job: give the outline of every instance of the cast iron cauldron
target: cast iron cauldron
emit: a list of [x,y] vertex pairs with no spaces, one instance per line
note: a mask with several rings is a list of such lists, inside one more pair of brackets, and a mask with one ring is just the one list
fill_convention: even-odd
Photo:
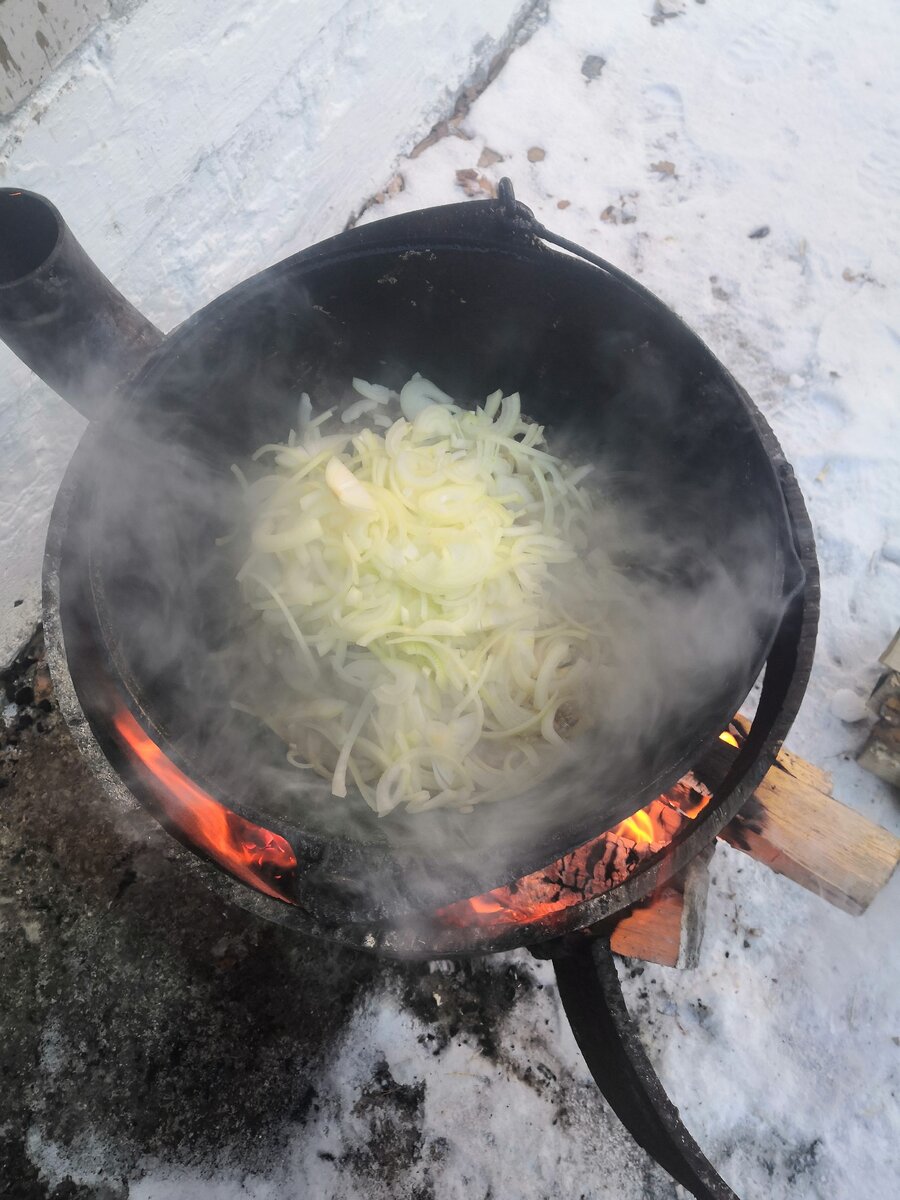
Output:
[[[663,304],[622,272],[541,228],[504,180],[499,199],[431,208],[350,230],[287,259],[234,288],[164,338],[102,278],[49,202],[29,192],[0,190],[0,335],[31,367],[93,419],[73,457],[51,520],[45,582],[45,618],[75,689],[68,716],[86,716],[92,737],[141,799],[147,799],[111,718],[124,705],[175,765],[232,810],[285,838],[299,857],[295,897],[327,923],[365,916],[372,920],[477,894],[538,869],[630,814],[675,782],[711,744],[750,691],[804,578],[784,497],[791,470],[754,404],[699,339]],[[574,778],[564,806],[549,806],[542,788],[497,808],[378,821],[360,800],[347,806],[307,804],[301,779],[269,766],[284,758],[278,739],[229,706],[239,682],[226,674],[221,653],[236,620],[236,594],[226,557],[207,552],[228,524],[234,490],[228,467],[265,442],[285,438],[302,388],[323,406],[340,401],[353,374],[397,386],[418,369],[454,396],[477,402],[491,389],[522,390],[525,411],[586,458],[601,457],[620,503],[639,496],[663,539],[693,534],[710,560],[741,579],[752,529],[753,585],[760,593],[752,630],[740,629],[742,652],[725,677],[709,669],[702,648],[689,678],[658,676],[658,695],[679,698],[662,730],[633,729],[626,752],[607,758],[600,737],[593,775]],[[689,592],[704,586],[704,561],[688,562],[672,585]],[[628,565],[652,574],[653,562]]]

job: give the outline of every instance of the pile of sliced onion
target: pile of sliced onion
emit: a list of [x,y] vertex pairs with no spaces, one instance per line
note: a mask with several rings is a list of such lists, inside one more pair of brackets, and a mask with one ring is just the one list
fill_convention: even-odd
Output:
[[253,457],[271,468],[247,487],[253,550],[238,575],[253,616],[261,656],[284,680],[255,711],[289,743],[289,762],[330,778],[332,795],[343,798],[352,783],[380,816],[403,804],[412,813],[443,807],[462,809],[527,790],[556,767],[585,723],[582,701],[597,653],[598,634],[570,614],[573,596],[589,587],[583,562],[591,500],[581,482],[590,468],[571,469],[547,450],[541,427],[521,417],[519,394],[492,393],[477,410],[464,409],[428,380],[415,374],[399,393],[355,378],[352,385],[360,397],[336,418],[333,409],[314,417],[308,396],[301,399],[298,427],[285,443],[262,446]]

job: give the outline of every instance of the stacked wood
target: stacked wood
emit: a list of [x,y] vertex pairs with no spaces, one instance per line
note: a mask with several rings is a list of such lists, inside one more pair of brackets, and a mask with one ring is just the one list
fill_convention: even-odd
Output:
[[900,630],[880,659],[886,670],[879,680],[869,700],[869,707],[879,718],[858,758],[860,765],[892,785],[900,787]]

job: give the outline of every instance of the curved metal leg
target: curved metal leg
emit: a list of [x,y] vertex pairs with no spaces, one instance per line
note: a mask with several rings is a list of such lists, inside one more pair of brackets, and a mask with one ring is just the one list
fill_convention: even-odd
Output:
[[550,952],[554,966],[563,1006],[590,1072],[610,1106],[637,1143],[698,1200],[738,1200],[737,1196],[720,1178],[687,1131],[646,1056],[626,1006],[608,941],[584,939],[558,943]]

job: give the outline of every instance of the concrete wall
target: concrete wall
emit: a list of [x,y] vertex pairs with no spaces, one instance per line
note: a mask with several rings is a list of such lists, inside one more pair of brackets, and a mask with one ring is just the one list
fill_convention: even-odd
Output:
[[[446,113],[457,93],[500,49],[530,4],[525,0],[456,0],[450,5],[421,0],[144,0],[141,4],[119,0],[112,13],[11,116],[0,122],[0,182],[43,192],[57,204],[83,245],[121,290],[164,330],[170,328],[216,295],[257,270],[343,227],[349,215],[391,176],[395,160]],[[52,499],[84,422],[0,345],[0,664],[9,659],[38,619],[41,553]]]
[[107,0],[0,0],[0,114],[8,113],[50,74],[52,70],[68,52],[78,45],[108,10]]

